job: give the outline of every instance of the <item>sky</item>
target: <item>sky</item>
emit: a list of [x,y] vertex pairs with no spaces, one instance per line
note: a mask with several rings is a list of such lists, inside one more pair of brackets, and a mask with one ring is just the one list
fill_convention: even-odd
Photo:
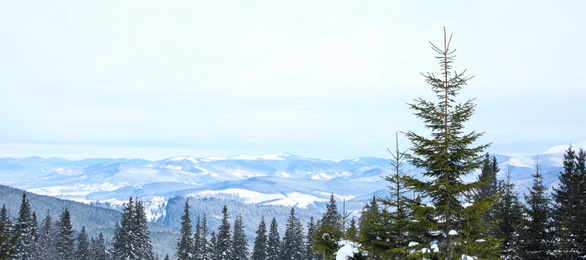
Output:
[[[198,157],[289,153],[307,157],[337,160],[366,156],[389,157],[387,148],[394,147],[396,133],[410,130],[424,135],[430,133],[407,105],[417,99],[436,100],[421,73],[439,73],[439,67],[429,44],[443,42],[443,27],[453,36],[452,47],[457,48],[454,69],[473,77],[457,96],[460,103],[475,98],[476,112],[465,125],[467,131],[485,132],[478,143],[492,143],[487,152],[512,155],[535,155],[557,146],[586,141],[586,15],[586,1],[269,1],[148,1],[3,1],[0,15],[0,157],[55,156],[74,160],[93,157],[161,159],[182,155]],[[410,148],[410,142],[399,133],[400,149]]]

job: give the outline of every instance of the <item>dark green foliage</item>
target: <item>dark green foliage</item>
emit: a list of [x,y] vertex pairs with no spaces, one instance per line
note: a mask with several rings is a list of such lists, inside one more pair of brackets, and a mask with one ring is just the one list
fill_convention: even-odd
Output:
[[[496,157],[490,157],[487,152],[485,159],[485,161],[482,167],[481,173],[478,177],[478,181],[482,184],[475,190],[473,198],[474,202],[489,201],[496,200],[498,195],[498,188],[499,184],[497,180],[497,175],[500,170],[498,164]],[[494,203],[484,215],[483,218],[486,221],[495,221],[495,208]]]
[[[180,236],[177,243],[177,250],[176,255],[179,260],[189,260],[193,259],[194,255],[194,244],[192,232],[192,226],[190,217],[189,212],[189,204],[187,199],[185,202],[184,214],[181,218],[181,225]],[[199,243],[199,234],[197,234],[196,239]],[[199,220],[197,225],[199,226]],[[200,231],[199,227],[198,231]]]
[[[455,232],[460,236],[464,234],[461,229],[470,219],[466,217],[462,200],[480,186],[480,182],[464,183],[461,178],[471,173],[483,164],[484,159],[481,155],[488,145],[475,145],[482,134],[474,131],[464,134],[464,124],[473,115],[475,106],[472,99],[458,105],[455,99],[460,90],[470,78],[465,76],[465,72],[459,73],[452,70],[454,51],[450,49],[451,35],[448,39],[444,29],[444,44],[439,48],[432,44],[432,49],[437,53],[441,70],[441,76],[437,77],[431,73],[424,75],[426,82],[431,85],[433,91],[438,99],[436,103],[418,98],[410,107],[416,116],[422,120],[426,128],[430,130],[431,138],[409,131],[405,134],[412,144],[411,153],[408,157],[411,164],[423,171],[421,179],[410,177],[403,178],[407,188],[417,192],[430,201],[433,206],[420,210],[413,206],[414,214],[429,214],[430,218],[426,216],[418,216],[427,218],[427,231],[419,237],[427,238],[425,242],[418,247],[412,257],[436,257],[440,259],[449,259],[460,258],[472,245],[462,246],[462,237],[449,236],[450,231]],[[469,254],[469,256],[488,257],[491,255],[481,254]],[[432,244],[437,244],[437,250],[425,250],[425,248],[431,249]],[[475,242],[477,238],[467,238],[467,241]],[[478,209],[486,208],[480,205],[474,205]]]
[[364,206],[359,222],[360,224],[359,235],[359,240],[362,250],[368,253],[374,259],[379,259],[381,255],[385,253],[385,249],[381,247],[382,239],[386,233],[383,218],[377,199],[374,196],[371,201]]
[[283,237],[283,246],[281,250],[281,260],[295,260],[302,259],[305,254],[305,245],[303,241],[304,237],[303,228],[301,223],[295,215],[295,208],[291,208],[291,213],[287,221],[285,234]]
[[14,225],[17,236],[18,237],[16,246],[15,247],[16,251],[15,255],[15,259],[19,259],[24,260],[29,259],[33,259],[35,251],[36,244],[36,236],[35,232],[37,224],[33,219],[32,211],[26,193],[23,193],[19,213]]
[[216,240],[216,245],[215,250],[217,259],[223,260],[227,260],[232,259],[232,241],[230,231],[230,226],[229,219],[228,210],[225,205],[222,212],[223,215],[222,222],[218,230],[218,234]]
[[256,233],[256,237],[254,242],[253,251],[252,255],[251,260],[265,260],[267,257],[268,242],[267,233],[267,227],[265,222],[264,217],[262,217]]
[[242,215],[239,214],[235,219],[234,224],[234,228],[232,246],[232,260],[244,260],[248,259],[248,255],[249,253],[248,249],[248,245],[244,231],[244,224],[242,219]]
[[92,238],[91,241],[90,250],[91,260],[106,260],[110,259],[110,253],[107,247],[104,237],[102,233],[100,233],[97,239]]
[[555,203],[555,212],[554,217],[557,236],[556,243],[556,254],[558,258],[573,259],[586,254],[586,173],[584,165],[586,160],[586,153],[582,148],[577,155],[571,146],[565,152],[563,164],[563,171],[559,176],[559,187],[554,189],[553,196]]
[[314,232],[313,239],[313,249],[318,252],[327,259],[333,258],[335,252],[340,248],[339,241],[342,240],[344,235],[342,229],[342,217],[337,208],[336,201],[332,193],[329,203],[326,206],[326,211],[322,217],[318,226]]
[[84,226],[80,232],[77,237],[77,245],[75,254],[75,258],[78,260],[86,260],[89,258],[90,254],[90,248],[89,250],[90,245],[88,240],[88,236]]
[[17,242],[18,237],[14,229],[6,208],[4,203],[0,211],[0,259],[12,259],[17,251],[15,246]]
[[499,193],[501,194],[494,208],[496,223],[494,227],[494,232],[495,236],[502,239],[501,246],[502,256],[508,258],[512,258],[516,257],[514,248],[517,248],[517,242],[518,230],[520,229],[523,207],[519,201],[518,195],[515,191],[515,184],[511,182],[510,170],[507,173],[507,179],[503,182],[499,183]]
[[217,243],[217,237],[214,230],[213,232],[212,230],[210,241],[210,249],[211,259],[216,259],[217,257],[217,253],[216,249]]
[[305,251],[306,255],[305,259],[308,260],[316,260],[321,259],[320,255],[318,252],[314,252],[313,247],[313,237],[315,233],[317,226],[315,222],[313,217],[310,217],[310,220],[307,225],[308,229],[307,233],[306,246]]
[[280,259],[281,251],[281,245],[280,236],[278,230],[278,226],[277,222],[275,218],[273,218],[270,226],[268,239],[267,256],[266,260],[278,260]]
[[115,259],[122,259],[135,260],[133,259],[149,260],[154,259],[154,253],[153,253],[149,235],[150,235],[146,219],[145,210],[142,201],[138,200],[136,203],[130,198],[128,203],[126,203],[124,210],[122,214],[122,218],[114,233],[114,240],[113,244],[114,256]]
[[550,220],[551,216],[550,199],[547,193],[547,189],[543,184],[543,176],[540,170],[540,166],[537,160],[535,168],[535,172],[532,174],[533,180],[533,184],[525,196],[526,205],[524,209],[524,213],[525,217],[523,218],[521,228],[519,232],[519,245],[517,255],[523,259],[553,259],[552,251],[553,247],[553,232]]
[[71,217],[69,212],[66,207],[60,215],[56,225],[57,229],[56,240],[56,250],[58,259],[64,260],[65,259],[74,259],[75,245],[74,231],[71,222]]

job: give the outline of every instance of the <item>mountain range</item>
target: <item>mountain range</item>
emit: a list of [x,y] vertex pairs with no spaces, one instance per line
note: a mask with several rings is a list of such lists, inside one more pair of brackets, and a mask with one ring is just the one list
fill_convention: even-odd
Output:
[[[229,199],[255,205],[268,205],[295,206],[301,208],[314,207],[327,201],[332,193],[339,201],[346,200],[348,209],[357,211],[374,195],[385,197],[388,193],[387,183],[381,178],[392,173],[389,159],[370,157],[363,157],[338,161],[334,161],[302,157],[290,154],[272,154],[257,156],[216,157],[197,158],[186,156],[174,157],[158,161],[152,161],[141,159],[118,159],[100,158],[72,161],[61,158],[51,158],[45,159],[38,157],[14,158],[0,158],[0,184],[26,190],[33,193],[99,205],[119,210],[129,197],[141,198],[147,206],[147,216],[150,221],[156,221],[165,217],[168,200],[173,197],[206,198],[216,198]],[[521,193],[531,182],[531,173],[535,171],[535,162],[537,158],[545,177],[544,184],[554,186],[562,166],[564,148],[559,145],[538,156],[509,156],[496,154],[501,170],[498,177],[502,180],[508,170]],[[420,171],[405,162],[402,170],[416,175]],[[471,174],[467,179],[471,181],[475,179],[476,174]]]

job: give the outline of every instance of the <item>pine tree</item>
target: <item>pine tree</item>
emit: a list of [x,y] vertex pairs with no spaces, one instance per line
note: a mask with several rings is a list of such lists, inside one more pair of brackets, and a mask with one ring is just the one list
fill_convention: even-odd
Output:
[[425,127],[431,130],[431,138],[409,131],[405,134],[413,146],[408,157],[409,162],[416,167],[423,170],[423,179],[419,179],[408,176],[403,178],[407,189],[416,191],[431,202],[429,207],[412,206],[416,218],[429,214],[432,218],[421,224],[427,224],[427,231],[420,236],[427,238],[425,243],[404,250],[413,250],[412,257],[421,257],[445,259],[454,259],[462,256],[491,257],[490,253],[486,252],[470,250],[483,243],[497,244],[482,237],[467,237],[462,231],[462,227],[473,226],[481,226],[488,229],[483,223],[471,223],[470,217],[480,211],[487,209],[485,203],[477,202],[465,210],[462,200],[480,186],[480,182],[464,183],[461,179],[480,167],[485,160],[481,155],[488,145],[473,146],[483,134],[473,131],[465,135],[463,123],[469,120],[474,112],[473,100],[469,100],[462,104],[457,104],[455,99],[460,90],[470,78],[465,76],[465,70],[461,73],[453,72],[452,67],[455,50],[450,50],[451,35],[448,39],[444,28],[444,43],[441,49],[432,43],[432,49],[437,53],[441,69],[441,77],[436,77],[432,72],[423,75],[438,99],[437,103],[424,100],[420,98],[410,105],[411,109],[415,110],[415,115],[423,120]]
[[39,241],[37,245],[37,249],[36,258],[39,259],[57,259],[56,247],[55,234],[56,233],[49,210],[47,210],[47,214],[41,223],[41,227]]
[[214,251],[215,243],[215,242],[208,240],[208,235],[207,218],[205,214],[204,213],[203,219],[203,223],[201,229],[200,244],[200,248],[199,250],[200,254],[200,258],[198,259],[205,260],[213,260],[215,255]]
[[16,245],[18,237],[11,222],[10,217],[4,204],[3,205],[0,211],[0,259],[12,259],[16,253]]
[[227,206],[226,208],[225,204],[222,212],[223,216],[222,222],[219,228],[218,233],[216,240],[216,246],[215,250],[217,255],[217,259],[223,260],[227,260],[232,259],[232,241],[230,231],[230,227],[228,211]]
[[313,239],[313,247],[328,259],[332,258],[334,254],[339,248],[339,241],[343,240],[342,221],[342,217],[337,208],[336,201],[333,194],[331,194],[329,203],[326,206],[326,211],[322,217],[320,221],[321,225],[316,229]]
[[553,259],[552,251],[553,234],[550,221],[551,215],[551,211],[547,189],[543,184],[543,176],[540,170],[540,166],[537,159],[535,167],[535,171],[532,175],[533,179],[533,184],[529,191],[525,196],[526,205],[524,209],[524,213],[525,217],[522,221],[522,227],[520,231],[520,245],[517,254],[523,259]]
[[[475,190],[473,198],[475,202],[496,200],[498,193],[498,184],[497,175],[500,170],[498,166],[497,160],[495,156],[491,157],[486,153],[485,161],[481,169],[481,173],[478,177],[478,182],[484,183]],[[483,217],[485,221],[495,221],[494,210],[494,204],[491,208]]]
[[57,258],[63,260],[74,259],[75,255],[75,242],[74,231],[71,222],[71,217],[69,212],[66,207],[60,215],[56,225],[57,229],[56,240],[56,246]]
[[15,245],[16,252],[14,256],[14,259],[24,260],[29,259],[33,259],[34,254],[36,245],[35,244],[35,236],[34,231],[36,227],[37,223],[33,219],[29,201],[26,196],[26,193],[23,193],[21,206],[20,207],[19,214],[14,226],[18,237],[16,247]]
[[380,210],[377,198],[373,196],[372,200],[366,204],[362,211],[359,221],[359,241],[361,246],[361,250],[367,252],[371,259],[378,259],[385,253],[385,249],[381,245],[385,243],[382,238],[386,236],[386,226],[383,224],[388,223],[383,220],[383,215]]
[[75,259],[80,260],[87,260],[90,256],[88,236],[85,229],[85,226],[83,226],[81,231],[80,232],[77,237],[77,246],[75,254]]
[[285,233],[283,237],[283,246],[281,252],[281,259],[286,260],[294,260],[301,259],[304,255],[304,248],[305,250],[303,239],[303,228],[301,223],[297,217],[295,217],[295,210],[296,209],[292,208],[289,218],[288,217]]
[[137,237],[136,243],[138,250],[140,259],[147,260],[155,259],[150,237],[150,232],[148,228],[148,224],[145,210],[144,206],[143,201],[137,199],[135,206],[136,207],[134,219],[136,228],[135,233],[137,234],[136,239]]
[[319,253],[313,251],[313,237],[315,233],[317,227],[313,217],[311,215],[309,223],[307,224],[308,232],[307,230],[306,246],[305,251],[306,255],[305,259],[308,260],[316,260],[321,259]]
[[498,189],[501,195],[495,205],[495,214],[496,224],[494,228],[495,232],[495,236],[502,239],[501,246],[502,256],[509,259],[514,259],[516,256],[514,250],[517,246],[518,231],[520,227],[522,212],[523,208],[518,198],[518,195],[515,191],[515,184],[511,181],[510,170],[508,170],[506,180],[500,183]]
[[196,226],[192,241],[193,243],[192,248],[193,246],[193,258],[194,260],[198,260],[202,259],[203,255],[203,251],[202,250],[203,246],[202,239],[202,227],[200,219],[200,215],[198,215],[197,218]]
[[247,241],[245,236],[244,229],[244,224],[242,219],[242,215],[239,214],[235,219],[234,224],[233,238],[232,247],[232,259],[237,260],[244,260],[248,259],[248,254],[249,254]]
[[258,228],[256,232],[256,236],[253,248],[253,252],[252,255],[251,260],[265,260],[267,257],[267,250],[268,246],[267,235],[267,229],[264,217],[261,217],[261,221]]
[[210,241],[210,252],[209,250],[211,257],[212,255],[211,259],[215,259],[214,260],[218,258],[218,254],[216,250],[217,244],[217,237],[214,230],[213,232],[212,230]]
[[281,251],[281,245],[280,236],[278,230],[278,225],[275,218],[273,217],[272,221],[270,226],[268,239],[267,256],[266,260],[278,260],[280,259]]
[[[184,210],[184,214],[181,218],[181,224],[180,237],[177,243],[177,251],[176,255],[179,260],[190,260],[194,258],[194,242],[192,238],[192,226],[190,217],[189,212],[189,205],[188,200],[186,200]],[[196,236],[196,239],[199,240],[199,237]]]
[[412,210],[410,209],[416,202],[405,195],[407,191],[403,178],[405,175],[402,170],[402,166],[407,154],[399,150],[398,139],[398,133],[396,136],[396,146],[395,153],[388,149],[391,154],[391,165],[395,173],[384,177],[385,181],[389,182],[389,188],[392,196],[383,199],[379,199],[381,203],[381,210],[378,214],[378,220],[369,224],[379,226],[370,228],[378,229],[377,236],[377,240],[370,243],[372,247],[376,247],[375,251],[383,258],[404,259],[407,254],[402,248],[407,247],[409,242],[413,241],[410,237],[412,235],[408,228],[412,224],[411,220]]
[[104,238],[102,233],[100,233],[97,239],[91,238],[90,247],[90,255],[89,259],[92,260],[108,260],[109,258],[109,252]]
[[170,258],[168,254],[165,256],[165,260],[170,260]]
[[557,237],[556,241],[557,257],[567,259],[575,259],[582,255],[586,255],[586,248],[585,239],[586,225],[585,220],[586,214],[586,194],[585,190],[586,176],[584,172],[584,151],[581,149],[577,155],[570,145],[564,156],[563,169],[559,176],[559,187],[553,191],[553,197],[556,203],[555,208],[554,221],[555,219]]
[[138,200],[134,203],[131,197],[123,210],[121,222],[117,224],[115,229],[113,247],[115,259],[128,259],[126,260],[137,259],[150,260],[155,258],[154,255],[149,235],[150,235],[144,207],[142,201]]

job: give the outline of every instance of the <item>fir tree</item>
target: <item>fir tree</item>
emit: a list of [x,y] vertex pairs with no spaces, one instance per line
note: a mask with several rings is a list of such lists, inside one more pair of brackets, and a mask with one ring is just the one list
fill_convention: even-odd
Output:
[[56,240],[56,248],[57,258],[63,260],[74,259],[75,245],[74,231],[71,222],[71,217],[69,212],[66,207],[60,215],[56,225],[57,229]]
[[280,259],[281,251],[281,245],[280,236],[278,230],[278,225],[275,218],[273,217],[272,221],[270,226],[268,239],[267,256],[266,260],[278,260]]
[[570,145],[564,156],[563,169],[559,176],[559,187],[554,189],[553,196],[556,203],[554,217],[556,225],[557,238],[556,240],[557,258],[574,259],[586,254],[585,234],[586,230],[586,193],[584,188],[586,187],[586,174],[584,171],[584,157],[586,157],[582,148],[577,155]]
[[26,193],[23,193],[19,214],[14,226],[18,237],[17,242],[15,247],[16,251],[14,259],[24,260],[29,259],[33,259],[34,254],[35,250],[35,231],[37,223],[33,219],[29,201],[26,196]]
[[265,260],[267,257],[268,240],[267,239],[267,229],[264,217],[261,217],[261,221],[258,228],[256,232],[256,236],[253,248],[253,253],[251,259],[252,260]]
[[223,260],[227,260],[232,259],[232,241],[230,233],[230,227],[228,211],[227,206],[226,208],[225,204],[222,212],[223,216],[222,222],[219,228],[218,233],[216,240],[216,246],[215,248],[217,259]]
[[148,228],[148,224],[145,210],[144,206],[143,201],[137,200],[135,205],[136,209],[134,218],[136,230],[135,229],[136,239],[136,244],[138,251],[140,259],[147,260],[156,259],[153,250],[150,238],[150,232]]
[[113,247],[115,259],[125,259],[129,260],[138,259],[149,260],[154,259],[154,255],[152,251],[152,247],[149,235],[148,225],[146,219],[146,215],[142,201],[138,200],[136,203],[130,198],[128,203],[126,203],[122,215],[122,219],[115,229]]
[[212,255],[211,259],[215,259],[214,260],[218,258],[218,255],[216,250],[217,244],[217,237],[214,230],[213,232],[212,230],[210,241],[210,252],[209,250],[211,257]]
[[201,258],[199,259],[204,260],[213,260],[215,255],[214,250],[215,242],[208,240],[207,235],[208,235],[207,218],[205,214],[204,214],[203,218],[203,222],[201,230],[200,244],[200,248],[199,250]]
[[495,232],[495,236],[502,239],[501,246],[502,256],[511,259],[516,257],[513,249],[517,247],[516,243],[518,234],[517,230],[519,230],[520,226],[523,207],[519,201],[518,195],[515,191],[515,184],[511,181],[510,170],[508,170],[506,180],[499,184],[499,192],[501,195],[495,205],[495,214],[496,224],[494,228]]
[[[180,237],[177,243],[177,251],[176,255],[179,260],[190,260],[194,258],[194,242],[192,238],[192,226],[190,217],[189,212],[189,205],[188,200],[186,200],[184,210],[184,214],[181,218],[181,224]],[[195,238],[199,241],[199,236]]]
[[295,211],[292,207],[290,215],[287,221],[286,229],[285,234],[283,237],[283,246],[281,252],[281,259],[286,260],[294,260],[301,259],[304,255],[304,248],[305,250],[303,239],[303,228],[301,223],[298,218],[295,217]]
[[93,260],[108,260],[110,255],[110,253],[106,245],[106,243],[102,233],[100,233],[97,239],[92,238],[91,241],[90,252],[91,256],[90,259]]
[[52,218],[50,214],[49,210],[47,210],[47,214],[41,223],[41,227],[39,241],[37,245],[37,251],[36,255],[37,259],[57,259],[56,247],[55,234],[55,230],[53,226]]
[[319,253],[313,251],[313,237],[315,233],[317,227],[313,217],[311,215],[309,223],[307,224],[308,232],[307,230],[306,246],[305,251],[306,255],[305,259],[308,260],[316,260],[321,259]]
[[230,259],[237,260],[244,260],[248,259],[248,246],[246,238],[244,232],[244,225],[241,214],[235,218],[234,224],[234,228],[232,246],[232,258]]
[[80,232],[77,237],[77,246],[75,254],[75,258],[79,260],[85,260],[89,258],[90,256],[89,248],[90,246],[88,239],[88,236],[85,229],[85,226],[83,226],[81,231]]
[[371,257],[371,259],[378,259],[385,253],[385,249],[380,245],[383,243],[382,238],[386,236],[386,228],[383,224],[387,223],[383,219],[376,197],[373,196],[372,200],[366,204],[362,211],[359,221],[360,225],[359,236],[359,241],[361,246],[361,250],[366,251]]
[[525,217],[522,221],[522,227],[520,231],[520,245],[517,254],[523,259],[553,259],[552,252],[553,233],[551,227],[550,219],[551,215],[551,211],[549,201],[549,197],[547,193],[547,189],[543,184],[543,176],[540,170],[540,166],[538,160],[536,162],[535,171],[532,175],[533,179],[533,184],[529,191],[525,196],[526,205],[524,209],[524,213]]
[[16,245],[18,237],[14,229],[9,216],[6,208],[4,203],[0,211],[0,259],[12,259],[16,253]]
[[193,259],[198,260],[202,259],[203,254],[202,249],[202,227],[200,219],[200,217],[198,214],[197,219],[196,226],[192,241],[193,243]]
[[[483,134],[473,131],[465,135],[463,123],[469,120],[474,112],[473,100],[469,100],[464,103],[457,104],[455,99],[460,90],[470,78],[465,76],[465,70],[461,73],[453,72],[452,67],[455,50],[451,50],[451,35],[448,39],[444,28],[444,43],[441,49],[432,43],[432,49],[437,53],[441,69],[441,76],[437,77],[432,73],[424,74],[426,82],[431,85],[433,91],[438,99],[437,103],[424,100],[419,98],[409,107],[415,111],[415,115],[423,120],[425,127],[431,130],[431,138],[409,131],[405,134],[413,146],[408,157],[410,163],[424,172],[422,180],[408,176],[403,177],[407,189],[414,190],[431,201],[430,207],[412,206],[416,218],[427,218],[429,221],[419,223],[426,224],[426,232],[419,237],[426,237],[426,242],[416,247],[404,249],[413,251],[412,257],[421,257],[445,259],[452,259],[459,258],[463,255],[474,257],[491,257],[490,252],[476,251],[469,250],[483,243],[497,244],[491,238],[489,242],[487,237],[468,237],[462,232],[462,228],[470,225],[486,229],[490,228],[482,223],[471,223],[471,212],[477,213],[488,208],[483,202],[476,202],[465,210],[462,200],[480,186],[481,182],[465,183],[461,179],[483,165],[484,159],[481,154],[489,145],[483,145],[473,146]],[[464,241],[471,241],[464,245],[460,243]]]
[[329,202],[326,206],[326,211],[322,217],[320,221],[320,225],[315,231],[313,238],[313,247],[324,256],[328,259],[332,258],[334,254],[339,248],[339,241],[343,239],[342,222],[342,217],[337,208],[336,201],[333,194],[332,194]]
[[[497,199],[498,191],[498,186],[497,175],[500,170],[498,164],[496,157],[490,157],[487,152],[484,163],[481,170],[481,173],[478,177],[478,181],[482,183],[474,192],[473,200],[476,202],[485,201],[489,201]],[[495,221],[494,210],[494,204],[488,212],[483,216],[485,221]]]

